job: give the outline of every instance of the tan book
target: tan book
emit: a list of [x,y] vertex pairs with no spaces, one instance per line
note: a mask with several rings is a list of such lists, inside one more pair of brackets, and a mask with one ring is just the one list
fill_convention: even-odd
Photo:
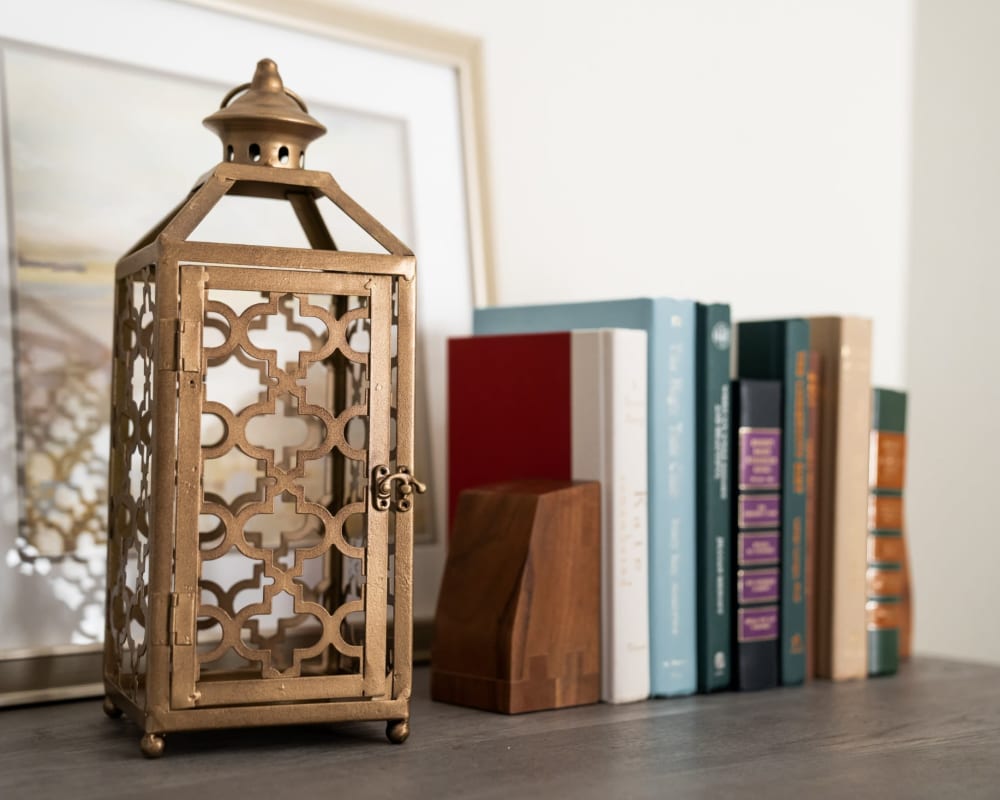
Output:
[[810,349],[807,377],[806,403],[807,409],[806,466],[806,526],[805,544],[806,554],[805,577],[806,629],[806,680],[816,678],[816,603],[815,580],[817,559],[816,532],[818,518],[817,509],[817,457],[819,442],[820,420],[819,399],[822,382],[822,364],[819,353],[814,349]]
[[867,676],[866,631],[866,560],[868,452],[871,417],[871,320],[852,317],[821,317],[810,319],[811,347],[819,353],[823,366],[819,417],[820,421],[816,493],[817,515],[815,576],[816,626],[815,668],[817,677],[843,680]]

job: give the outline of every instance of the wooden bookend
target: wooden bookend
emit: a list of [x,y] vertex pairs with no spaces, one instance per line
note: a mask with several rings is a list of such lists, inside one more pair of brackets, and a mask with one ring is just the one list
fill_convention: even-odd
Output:
[[432,655],[432,699],[510,714],[599,702],[600,686],[600,483],[533,480],[504,483],[465,491],[459,498],[436,614]]

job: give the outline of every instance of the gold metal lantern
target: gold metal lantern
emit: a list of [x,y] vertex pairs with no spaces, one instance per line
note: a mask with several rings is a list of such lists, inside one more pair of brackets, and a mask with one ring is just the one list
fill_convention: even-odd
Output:
[[[205,122],[223,141],[223,161],[198,181],[190,195],[118,262],[116,274],[104,711],[114,717],[124,712],[143,728],[142,753],[159,756],[169,731],[349,720],[386,720],[390,742],[407,739],[412,665],[412,494],[425,488],[413,476],[415,259],[411,251],[346,194],[328,173],[304,170],[306,145],[326,131],[296,95],[284,87],[273,60],[262,60],[251,83],[235,88]],[[309,249],[196,241],[191,234],[227,195],[257,198],[242,211],[251,218],[261,203],[288,203],[302,227]],[[383,247],[385,255],[338,251],[320,209],[328,199]]]

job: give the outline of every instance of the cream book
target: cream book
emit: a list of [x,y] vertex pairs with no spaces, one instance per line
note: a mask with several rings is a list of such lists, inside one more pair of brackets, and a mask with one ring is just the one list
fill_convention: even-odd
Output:
[[602,489],[601,608],[601,699],[610,703],[624,703],[646,699],[650,693],[648,570],[647,401],[647,335],[643,330],[603,329],[572,332],[572,478],[600,481]]
[[819,353],[823,366],[819,403],[820,426],[817,453],[817,518],[815,566],[815,588],[816,676],[838,680],[864,678],[867,673],[866,640],[866,557],[868,452],[871,423],[871,320],[852,317],[810,318],[811,347]]

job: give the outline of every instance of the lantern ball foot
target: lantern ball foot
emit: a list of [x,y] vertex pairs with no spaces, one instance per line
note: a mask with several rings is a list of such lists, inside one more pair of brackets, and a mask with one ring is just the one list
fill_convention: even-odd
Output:
[[110,719],[116,719],[122,716],[122,710],[117,707],[109,696],[106,695],[103,700],[102,710]]
[[400,720],[388,720],[386,728],[386,734],[389,741],[394,744],[403,744],[407,739],[410,733],[409,722],[407,718]]
[[140,748],[144,756],[148,758],[157,758],[162,756],[165,748],[165,738],[161,735],[150,733],[146,733],[142,738],[140,742]]

